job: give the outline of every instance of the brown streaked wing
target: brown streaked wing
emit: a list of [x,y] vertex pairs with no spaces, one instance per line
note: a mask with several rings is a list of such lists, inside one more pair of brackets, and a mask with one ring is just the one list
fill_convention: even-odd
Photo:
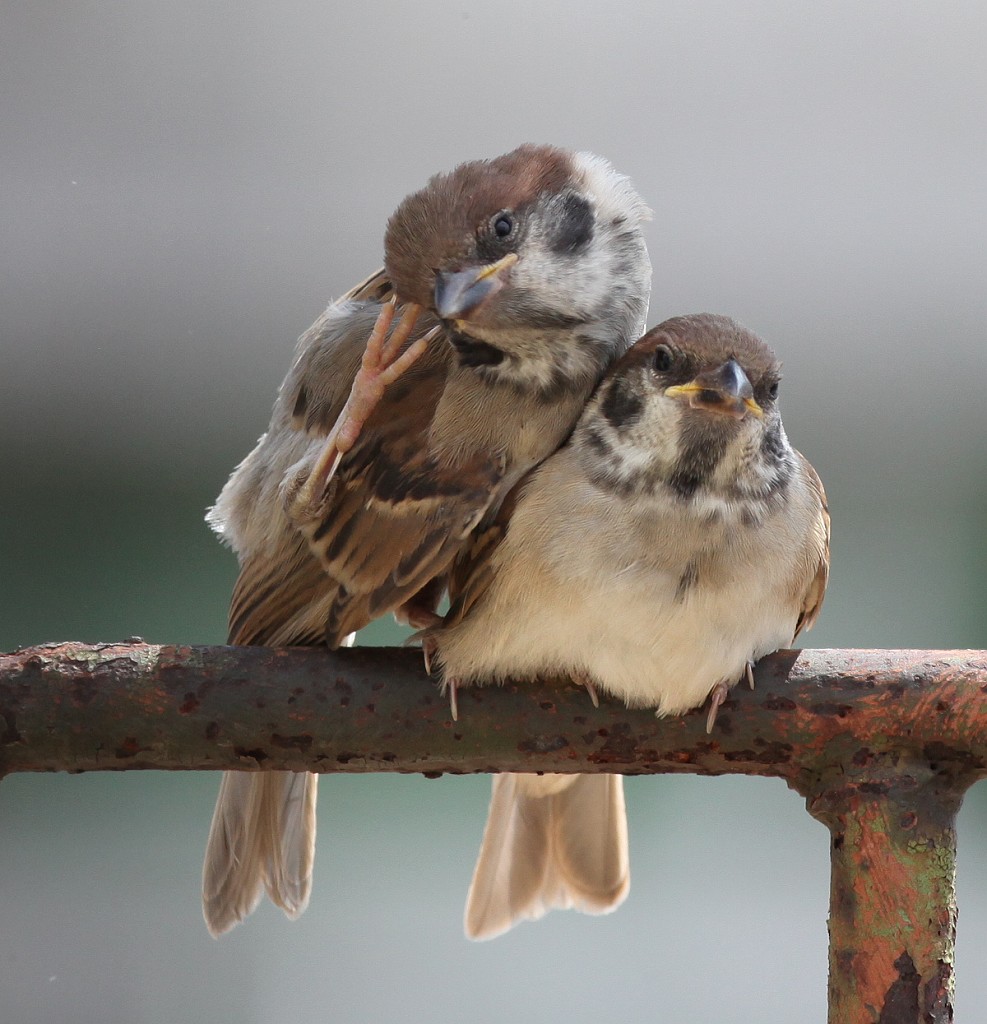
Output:
[[[430,424],[448,374],[451,349],[442,342],[430,346],[420,360],[389,388],[368,421],[358,443],[343,460],[333,480],[321,520],[298,533],[291,533],[273,550],[245,558],[235,590],[230,615],[230,642],[305,645],[324,641],[336,647],[347,635],[401,604],[446,569],[466,536],[492,501],[504,469],[498,460],[475,458],[452,469],[437,466],[425,455]],[[342,410],[380,306],[373,300],[391,290],[385,275],[380,271],[346,296],[369,299],[365,310],[355,309],[333,320],[332,309],[313,325],[299,346],[300,355],[285,386],[294,417],[291,426],[312,435],[327,435]],[[419,325],[415,335],[429,329],[434,321]]]
[[462,621],[472,608],[484,595],[494,577],[493,564],[494,553],[507,535],[512,514],[524,483],[523,479],[508,493],[491,522],[482,528],[475,531],[455,563],[449,581],[450,607],[440,628],[450,627]]
[[[287,524],[273,548],[266,547],[244,558],[231,599],[228,640],[233,644],[291,645],[296,646],[317,645],[325,641],[325,625],[338,588],[309,549],[307,540]],[[345,403],[380,304],[390,298],[393,288],[382,267],[331,305],[304,334],[298,346],[298,355],[285,386],[293,413],[291,428],[316,435],[328,433]],[[367,312],[360,317],[333,319],[333,310],[343,301],[368,302]]]
[[[471,531],[495,499],[503,469],[501,463],[478,461],[457,471],[455,480],[442,480],[440,473],[412,485],[412,493],[386,495],[375,487],[373,470],[378,468],[381,461],[339,487],[323,531],[312,547],[323,554],[323,564],[340,585],[326,628],[330,641],[359,629],[408,600],[447,570]],[[429,486],[434,484],[434,493],[425,494]]]
[[229,643],[237,645],[295,646],[317,646],[325,641],[325,624],[337,588],[310,551],[304,537],[294,533],[285,537],[284,542],[276,551],[248,557],[243,563],[233,591],[229,614]]
[[815,622],[821,609],[828,581],[830,557],[831,522],[826,495],[821,479],[807,459],[801,453],[796,452],[812,490],[819,499],[819,516],[816,526],[823,536],[822,548],[816,570],[806,589],[794,636],[797,637],[801,631],[811,629]]
[[470,533],[497,497],[505,467],[501,458],[480,454],[453,467],[439,465],[426,451],[426,438],[437,396],[407,394],[407,399],[386,410],[341,464],[330,500],[320,523],[311,534],[311,545],[326,572],[340,584],[326,625],[330,643],[404,603],[438,575],[444,574]]

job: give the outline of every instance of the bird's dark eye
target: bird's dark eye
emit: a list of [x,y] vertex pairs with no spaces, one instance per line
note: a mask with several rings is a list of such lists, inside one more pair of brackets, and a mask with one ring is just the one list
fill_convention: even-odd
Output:
[[504,238],[510,235],[514,227],[514,220],[512,215],[506,211],[502,211],[494,216],[491,223],[494,232],[499,238]]
[[667,372],[672,368],[674,361],[674,355],[671,349],[665,345],[660,345],[655,349],[653,361],[654,370],[659,373],[663,373]]
[[776,399],[779,392],[779,381],[774,379],[770,384],[767,390],[768,396],[772,399]]

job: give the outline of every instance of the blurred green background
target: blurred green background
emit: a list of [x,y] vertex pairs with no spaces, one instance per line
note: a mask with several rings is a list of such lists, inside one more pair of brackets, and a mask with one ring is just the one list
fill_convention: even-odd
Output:
[[[987,597],[985,408],[987,73],[982,57],[987,15],[978,3],[612,3],[390,4],[96,2],[91,5],[0,3],[0,225],[0,650],[53,639],[220,643],[236,565],[204,526],[203,512],[262,429],[296,337],[334,297],[378,265],[384,221],[397,202],[431,173],[532,140],[600,151],[631,176],[655,210],[648,234],[656,277],[650,322],[699,309],[732,314],[768,338],[786,362],[783,403],[787,431],[824,477],[834,517],[832,585],[813,646],[985,647]],[[605,919],[557,913],[488,944],[469,944],[461,935],[462,906],[486,812],[486,778],[327,777],[322,788],[316,888],[310,910],[293,925],[267,906],[219,943],[207,937],[198,906],[200,861],[218,779],[210,774],[127,773],[116,775],[9,777],[0,787],[0,1016],[13,1024],[318,1021],[822,1021],[825,1015],[828,836],[779,781],[643,777],[628,781],[633,887],[626,905]],[[987,996],[987,792],[976,786],[961,815],[957,1017],[974,1020]],[[389,623],[361,641],[394,642]]]

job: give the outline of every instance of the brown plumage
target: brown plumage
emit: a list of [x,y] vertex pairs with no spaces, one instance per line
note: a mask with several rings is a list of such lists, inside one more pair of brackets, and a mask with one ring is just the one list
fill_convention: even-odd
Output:
[[[829,573],[829,516],[819,476],[786,438],[776,400],[781,366],[758,337],[725,317],[702,315],[670,319],[640,340],[608,371],[566,445],[526,477],[505,500],[498,515],[470,541],[450,581],[451,607],[443,622],[422,635],[447,685],[462,686],[564,674],[636,706],[654,707],[659,715],[683,713],[711,698],[710,727],[727,692],[761,656],[791,643],[818,616]],[[601,913],[619,905],[630,885],[620,776],[497,777],[494,783],[490,814],[467,903],[466,928],[471,937],[488,938],[557,906]]]
[[[230,611],[231,643],[340,645],[371,620],[391,610],[418,625],[432,622],[446,572],[473,529],[492,516],[513,484],[564,441],[601,374],[640,331],[646,314],[651,272],[640,227],[648,212],[628,182],[598,157],[529,145],[496,160],[474,162],[435,178],[400,206],[388,224],[384,270],[328,310],[300,340],[293,365],[281,388],[268,431],[230,478],[209,519],[235,549],[242,565]],[[315,776],[260,773],[224,779],[208,844],[203,880],[204,914],[213,934],[227,930],[254,908],[263,890],[292,917],[303,910],[309,895],[315,819]],[[426,307],[407,342],[408,348],[437,324],[440,333],[402,376],[389,386],[345,453],[336,451],[331,476],[322,474],[369,335],[393,286],[400,299]]]
[[[427,187],[405,200],[399,215],[391,219],[385,236],[386,270],[402,299],[429,306],[435,287],[434,268],[469,262],[478,248],[491,242],[488,222],[493,215],[505,210],[523,211],[547,195],[562,196],[572,176],[572,154],[552,147],[525,145],[497,159],[462,165],[453,172],[434,176]],[[484,230],[478,235],[476,228],[482,225]]]

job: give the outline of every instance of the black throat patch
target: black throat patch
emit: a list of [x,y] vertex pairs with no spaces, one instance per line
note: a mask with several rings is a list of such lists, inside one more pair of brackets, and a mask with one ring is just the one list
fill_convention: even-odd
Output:
[[681,436],[679,454],[668,480],[669,486],[682,498],[690,498],[701,488],[707,486],[724,454],[727,446],[726,438],[718,432],[708,432],[696,430],[685,430]]
[[467,367],[496,366],[503,362],[506,357],[503,351],[488,343],[458,331],[450,330],[448,337],[458,356],[460,366]]

